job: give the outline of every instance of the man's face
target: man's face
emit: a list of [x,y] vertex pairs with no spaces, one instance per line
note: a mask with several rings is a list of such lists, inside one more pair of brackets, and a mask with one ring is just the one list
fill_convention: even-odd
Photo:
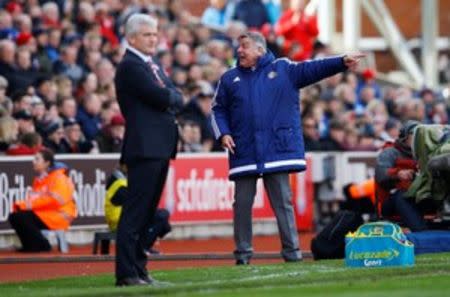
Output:
[[239,63],[241,67],[247,68],[254,67],[257,63],[258,58],[262,56],[263,55],[263,51],[261,47],[257,46],[257,44],[251,39],[247,37],[243,37],[239,39],[239,47],[237,51],[239,59]]
[[65,129],[65,134],[67,139],[71,142],[76,142],[80,141],[81,137],[81,129],[79,125],[71,125]]
[[156,49],[158,40],[158,35],[157,28],[146,25],[141,25],[138,32],[128,38],[130,45],[146,55],[153,55],[156,53]]
[[63,128],[59,128],[47,137],[53,141],[57,144],[59,144],[63,138],[64,136],[64,132]]
[[111,135],[113,139],[123,140],[125,132],[125,127],[122,125],[114,125],[113,127],[112,125],[110,132],[111,130]]

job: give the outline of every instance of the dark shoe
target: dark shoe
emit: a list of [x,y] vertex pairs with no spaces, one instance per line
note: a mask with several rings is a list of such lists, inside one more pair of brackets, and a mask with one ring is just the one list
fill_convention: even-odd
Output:
[[236,265],[248,265],[250,264],[250,260],[248,259],[239,259],[237,260],[236,261]]
[[147,284],[147,285],[151,285],[155,283],[155,281],[151,276],[147,275],[146,276],[142,276],[139,278]]
[[126,286],[144,286],[149,284],[145,281],[139,278],[135,277],[130,277],[128,278],[118,279],[115,284],[117,287]]
[[39,249],[33,249],[25,248],[21,247],[23,248],[16,248],[15,250],[16,252],[25,253],[36,253],[45,252],[49,252],[51,251],[51,247],[48,248],[46,247]]
[[149,257],[151,255],[159,255],[160,253],[161,252],[155,249],[151,248],[149,249],[144,249],[144,252],[147,257]]
[[284,259],[286,263],[290,263],[301,262],[302,260],[302,258],[287,258],[285,259]]

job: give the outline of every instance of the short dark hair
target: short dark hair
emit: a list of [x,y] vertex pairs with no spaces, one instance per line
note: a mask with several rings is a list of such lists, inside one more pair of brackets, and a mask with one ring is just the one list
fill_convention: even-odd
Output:
[[33,132],[23,134],[20,138],[20,142],[27,146],[31,148],[33,148],[41,144],[42,142],[42,138],[39,133]]
[[39,150],[39,155],[40,153],[45,161],[50,163],[50,167],[54,166],[55,161],[54,156],[54,152],[46,148],[42,148],[44,149]]

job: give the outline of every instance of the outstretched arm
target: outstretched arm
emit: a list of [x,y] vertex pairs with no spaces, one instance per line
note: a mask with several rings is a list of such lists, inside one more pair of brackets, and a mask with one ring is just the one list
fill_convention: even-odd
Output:
[[347,55],[314,60],[297,63],[287,60],[289,64],[288,69],[291,79],[296,87],[301,88],[315,83],[323,79],[348,69],[353,70],[356,68],[359,62],[365,55],[361,54],[357,54],[353,55]]

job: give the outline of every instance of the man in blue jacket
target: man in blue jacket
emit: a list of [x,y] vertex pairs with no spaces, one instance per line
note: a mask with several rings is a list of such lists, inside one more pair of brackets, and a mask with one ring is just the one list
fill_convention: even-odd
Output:
[[213,110],[212,123],[215,135],[229,152],[229,177],[235,181],[234,214],[234,236],[236,247],[235,253],[236,264],[248,264],[252,255],[252,231],[251,212],[256,191],[256,180],[262,178],[278,223],[282,246],[282,255],[285,261],[297,261],[302,260],[292,204],[288,173],[306,170],[299,105],[299,89],[349,68],[355,68],[363,55],[348,55],[300,63],[296,63],[286,59],[275,59],[273,55],[267,51],[264,37],[260,33],[249,32],[239,37],[238,60],[237,67],[230,69],[220,79],[213,102]]

